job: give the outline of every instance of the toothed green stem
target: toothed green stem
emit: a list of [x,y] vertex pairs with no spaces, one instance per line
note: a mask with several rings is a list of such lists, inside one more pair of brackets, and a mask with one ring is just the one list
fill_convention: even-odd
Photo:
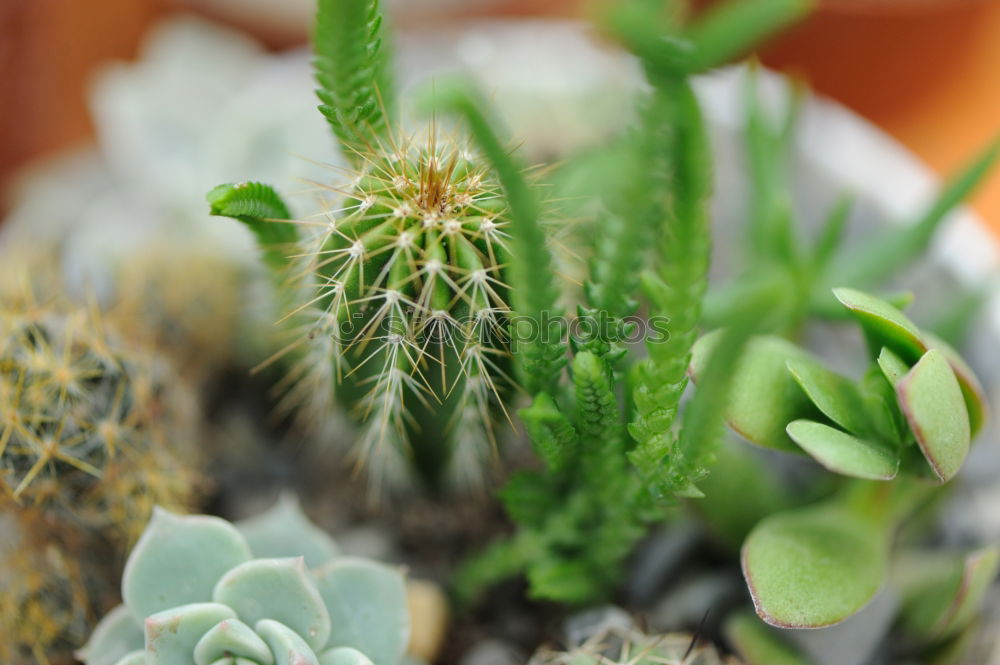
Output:
[[358,167],[364,160],[363,155],[375,149],[384,138],[394,107],[394,90],[391,81],[389,55],[384,43],[383,19],[378,0],[319,0],[313,41],[315,77],[319,86],[316,93],[321,102],[319,109],[330,125],[348,160]]
[[710,191],[710,175],[704,129],[696,101],[688,83],[673,82],[654,92],[648,113],[649,122],[666,123],[656,128],[660,155],[670,155],[673,162],[668,169],[652,170],[653,176],[671,174],[667,182],[655,182],[653,191],[670,192],[667,216],[657,248],[656,272],[645,275],[645,292],[650,303],[651,315],[669,318],[669,337],[665,340],[653,340],[647,343],[649,358],[640,365],[633,394],[637,414],[628,429],[638,443],[628,457],[662,495],[682,490],[666,470],[675,438],[673,427],[681,397],[687,384],[686,372],[700,317],[702,297],[706,288],[710,240],[706,201]]

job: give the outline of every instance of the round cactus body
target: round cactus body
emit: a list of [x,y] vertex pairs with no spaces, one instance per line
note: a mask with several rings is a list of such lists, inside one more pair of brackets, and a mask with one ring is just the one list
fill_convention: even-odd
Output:
[[[509,257],[507,242],[507,205],[498,182],[476,155],[454,143],[438,142],[433,132],[424,146],[404,140],[382,153],[362,156],[363,166],[345,188],[332,188],[334,196],[323,216],[303,223],[320,225],[301,250],[302,272],[310,277],[300,312],[310,345],[296,373],[305,377],[306,393],[319,385],[333,386],[365,428],[358,451],[379,476],[391,469],[394,455],[406,457],[428,484],[477,479],[494,443],[493,426],[509,385],[509,289],[505,275]],[[318,355],[327,358],[317,368]]]

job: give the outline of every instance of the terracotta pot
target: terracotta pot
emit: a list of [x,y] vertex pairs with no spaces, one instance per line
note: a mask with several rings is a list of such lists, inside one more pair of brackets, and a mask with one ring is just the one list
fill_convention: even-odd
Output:
[[814,14],[764,51],[763,61],[777,68],[801,72],[816,89],[840,100],[870,116],[887,114],[899,107],[936,93],[937,87],[969,57],[970,48],[979,37],[977,30],[989,4],[980,0],[825,0]]

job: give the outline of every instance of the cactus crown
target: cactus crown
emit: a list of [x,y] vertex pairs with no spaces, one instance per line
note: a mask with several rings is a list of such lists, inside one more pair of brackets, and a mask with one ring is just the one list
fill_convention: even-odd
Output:
[[[366,167],[354,180],[341,210],[332,212],[330,224],[315,238],[307,256],[310,269],[317,278],[316,300],[329,316],[328,324],[339,324],[327,331],[348,349],[355,346],[360,354],[373,339],[408,347],[414,364],[422,364],[429,341],[448,340],[467,355],[478,341],[491,340],[508,308],[503,271],[507,253],[504,230],[506,205],[487,169],[478,165],[473,154],[455,145],[435,143],[432,135],[426,147],[415,149],[406,144],[386,155],[365,157]],[[333,362],[351,361],[339,356]]]
[[[111,611],[96,628],[87,646],[77,655],[88,665],[191,665],[372,665],[396,665],[403,656],[409,632],[403,577],[399,571],[370,561],[337,556],[335,543],[301,516],[296,504],[285,501],[266,514],[240,526],[209,516],[179,516],[158,509],[128,560],[122,582],[124,604]],[[254,558],[256,552],[266,552],[270,558]]]

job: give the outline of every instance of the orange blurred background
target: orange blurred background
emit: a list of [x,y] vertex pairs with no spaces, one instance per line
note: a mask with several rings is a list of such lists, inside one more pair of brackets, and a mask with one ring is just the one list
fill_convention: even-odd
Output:
[[[1000,131],[1000,0],[822,0],[813,16],[763,50],[764,63],[804,77],[814,88],[842,102],[890,132],[942,174],[953,170]],[[4,83],[4,103],[0,104],[0,194],[18,168],[61,148],[85,141],[92,131],[84,99],[87,79],[93,68],[108,59],[133,58],[144,31],[154,21],[168,12],[192,8],[193,0],[0,0],[0,78]],[[514,15],[574,15],[582,0],[486,0],[463,12]],[[250,30],[273,49],[303,42],[304,35],[198,9],[204,14]],[[1000,234],[1000,173],[996,173],[973,201],[993,229]]]

